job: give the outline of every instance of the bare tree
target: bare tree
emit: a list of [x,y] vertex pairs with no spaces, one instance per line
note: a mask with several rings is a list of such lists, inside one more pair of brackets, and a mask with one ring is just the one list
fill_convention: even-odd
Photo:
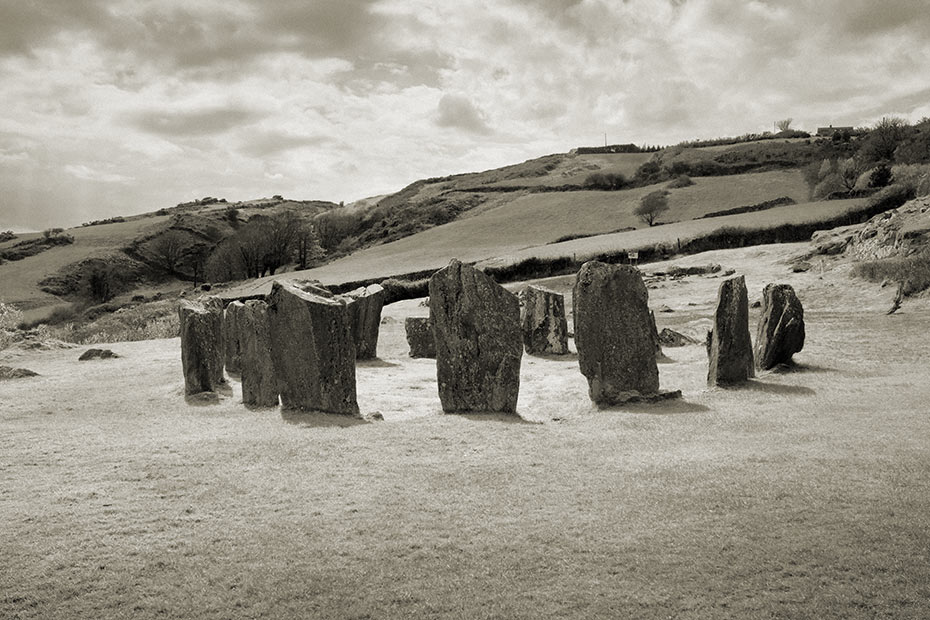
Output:
[[781,132],[788,131],[794,119],[789,117],[790,118],[783,119],[776,122],[776,126],[780,133]]
[[180,231],[170,229],[154,238],[147,246],[148,253],[151,261],[156,266],[171,275],[179,275],[179,269],[187,244],[186,236]]

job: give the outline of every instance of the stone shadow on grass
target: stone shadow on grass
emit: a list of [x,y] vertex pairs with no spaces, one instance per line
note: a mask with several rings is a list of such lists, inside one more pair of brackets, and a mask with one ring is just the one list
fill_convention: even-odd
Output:
[[803,364],[795,362],[792,362],[788,364],[780,364],[766,372],[777,374],[806,373],[806,372],[815,373],[837,372],[837,369],[829,367],[812,364]]
[[523,354],[530,358],[558,362],[569,362],[578,363],[578,356],[577,352],[570,352],[565,354],[538,353],[530,354],[525,353]]
[[543,422],[526,419],[518,414],[514,414],[490,412],[484,413],[444,413],[444,415],[460,417],[471,421],[482,422],[498,422],[514,424],[539,424]]
[[772,394],[791,395],[803,395],[808,396],[816,394],[816,391],[811,388],[804,386],[797,386],[766,382],[755,379],[751,379],[745,382],[736,384],[717,386],[725,389],[739,391],[758,391]]
[[358,367],[377,368],[400,367],[401,363],[392,362],[378,358],[372,358],[374,359],[357,360],[356,364]]
[[361,417],[347,415],[327,413],[316,411],[306,411],[291,409],[282,409],[281,414],[282,418],[286,423],[305,428],[338,427],[351,427],[366,424],[370,424],[371,422]]
[[705,405],[699,403],[689,402],[679,397],[652,402],[644,401],[633,401],[620,405],[607,407],[597,408],[598,411],[629,413],[634,413],[654,415],[671,415],[710,412],[710,408]]

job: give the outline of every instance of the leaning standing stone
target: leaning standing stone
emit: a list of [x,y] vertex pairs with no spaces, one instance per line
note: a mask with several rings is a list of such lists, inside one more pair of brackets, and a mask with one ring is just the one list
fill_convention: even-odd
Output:
[[224,382],[216,378],[223,375],[222,314],[199,303],[187,300],[181,300],[178,307],[180,325],[182,366],[185,382],[185,393],[189,395],[198,393],[215,391]]
[[523,343],[527,354],[553,354],[562,355],[568,353],[567,334],[567,325],[564,307],[564,296],[542,286],[530,285],[524,289],[523,296],[524,305],[522,323]]
[[659,377],[656,359],[656,340],[648,306],[648,293],[639,271],[629,265],[612,265],[596,261],[588,261],[578,272],[573,292],[574,331],[581,371],[588,381],[590,398],[599,406],[611,406],[642,397],[651,397],[658,393]]
[[793,288],[786,284],[769,284],[764,288],[760,320],[758,326],[756,345],[756,358],[759,368],[763,370],[771,369],[777,365],[790,363],[794,353],[801,351],[805,340],[805,328],[802,305]]
[[444,412],[515,412],[519,393],[520,367],[523,348],[520,324],[520,312],[518,299],[486,275],[470,266],[453,259],[449,266],[435,273],[429,281],[430,308],[436,352],[439,395]]
[[426,317],[407,317],[405,320],[405,326],[406,338],[410,349],[409,356],[415,358],[436,358],[436,350],[431,321]]
[[268,310],[274,370],[278,378],[282,406],[286,409],[312,410],[357,416],[359,412],[356,397],[355,352],[345,301],[303,290],[293,282],[274,281],[268,300]]
[[738,276],[724,281],[719,288],[713,330],[708,334],[707,349],[709,358],[708,385],[724,385],[742,382],[754,376],[752,348],[748,320],[748,297],[744,277]]
[[230,373],[240,373],[241,338],[241,321],[242,311],[244,307],[243,303],[239,301],[233,301],[225,308],[224,322],[225,368]]
[[239,311],[238,322],[240,337],[241,380],[243,404],[261,407],[276,407],[280,398],[273,364],[270,329],[268,317],[268,306],[264,301],[253,300],[245,303]]
[[367,287],[361,287],[341,296],[346,302],[349,315],[352,334],[356,349],[356,360],[374,359],[377,355],[377,346],[381,317],[381,312],[384,304],[385,294],[384,289],[379,285],[375,284]]

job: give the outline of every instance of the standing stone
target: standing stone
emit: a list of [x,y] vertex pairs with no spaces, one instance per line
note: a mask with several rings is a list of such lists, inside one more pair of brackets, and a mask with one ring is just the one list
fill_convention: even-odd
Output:
[[436,349],[433,334],[432,324],[429,318],[425,317],[407,317],[405,320],[405,326],[406,338],[410,348],[410,357],[417,358],[436,358]]
[[375,284],[367,287],[361,287],[341,296],[346,301],[352,334],[356,350],[356,360],[373,359],[377,357],[377,346],[382,310],[385,298],[385,291],[380,285]]
[[650,319],[652,336],[654,341],[654,346],[657,357],[662,357],[663,355],[660,338],[655,317],[654,311],[650,310],[649,315]]
[[268,300],[268,310],[274,371],[278,379],[282,406],[286,409],[312,410],[357,416],[359,412],[356,397],[355,354],[345,301],[303,290],[297,283],[286,281],[274,281]]
[[599,406],[611,406],[644,396],[649,397],[656,395],[659,389],[659,377],[656,359],[656,341],[648,307],[648,293],[639,271],[628,265],[612,265],[596,261],[589,261],[582,266],[578,273],[573,291],[573,308],[575,339],[581,371],[588,381],[590,398]]
[[276,407],[279,400],[279,391],[273,364],[270,328],[267,303],[253,299],[243,304],[238,316],[238,324],[240,340],[241,378],[243,404],[261,407]]
[[756,359],[760,369],[767,370],[783,363],[790,363],[793,355],[802,350],[805,339],[805,328],[802,305],[793,288],[786,284],[769,284],[764,287],[761,314],[758,326],[756,345]]
[[223,369],[222,314],[197,302],[181,300],[178,308],[180,325],[182,366],[185,382],[185,393],[189,395],[214,391],[224,383],[216,378],[222,377]]
[[226,385],[226,380],[224,376],[226,334],[224,316],[224,309],[225,305],[222,299],[215,296],[209,296],[203,303],[204,307],[215,315],[215,320],[219,321],[220,329],[219,331],[220,335],[220,361],[218,366],[214,366],[214,370],[215,374],[214,379],[217,385]]
[[225,364],[226,370],[230,373],[240,373],[241,339],[241,318],[244,305],[241,301],[232,301],[226,308],[224,316],[224,323],[223,327],[224,333]]
[[720,286],[712,331],[708,334],[707,349],[709,358],[708,385],[724,385],[742,382],[754,376],[752,347],[748,321],[748,297],[744,277],[739,276],[725,280]]
[[436,352],[439,395],[444,412],[515,412],[519,393],[520,369],[523,346],[521,332],[519,303],[516,297],[480,271],[453,259],[449,266],[435,273],[429,281],[430,308]]
[[541,286],[529,285],[524,289],[523,296],[524,304],[522,322],[523,343],[527,354],[550,354],[563,355],[569,352],[567,340],[567,327],[563,295]]

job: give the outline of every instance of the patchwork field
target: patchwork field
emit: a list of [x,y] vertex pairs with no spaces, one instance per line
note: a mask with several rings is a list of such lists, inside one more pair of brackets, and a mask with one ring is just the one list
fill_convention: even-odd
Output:
[[[769,281],[792,283],[806,307],[808,339],[795,371],[765,373],[742,389],[707,389],[703,345],[667,349],[660,371],[663,388],[683,390],[681,401],[598,411],[590,404],[576,358],[524,357],[518,418],[441,415],[432,361],[407,358],[402,318],[427,312],[415,299],[385,307],[379,360],[358,367],[359,401],[363,413],[382,412],[385,422],[357,424],[327,416],[244,409],[237,381],[218,405],[196,406],[184,403],[178,339],[112,344],[121,359],[77,362],[81,349],[0,352],[0,364],[29,367],[41,377],[0,382],[0,618],[94,617],[305,618],[594,618],[923,618],[930,615],[930,418],[927,361],[930,357],[930,300],[910,299],[898,314],[886,316],[894,291],[848,278],[847,266],[828,261],[821,270],[792,275],[785,262],[805,248],[804,243],[704,253],[675,261],[679,265],[718,263],[745,275],[752,300]],[[700,337],[709,322],[719,278],[698,276],[656,282],[649,295],[659,324]],[[545,283],[566,292],[572,280],[563,276]]]

